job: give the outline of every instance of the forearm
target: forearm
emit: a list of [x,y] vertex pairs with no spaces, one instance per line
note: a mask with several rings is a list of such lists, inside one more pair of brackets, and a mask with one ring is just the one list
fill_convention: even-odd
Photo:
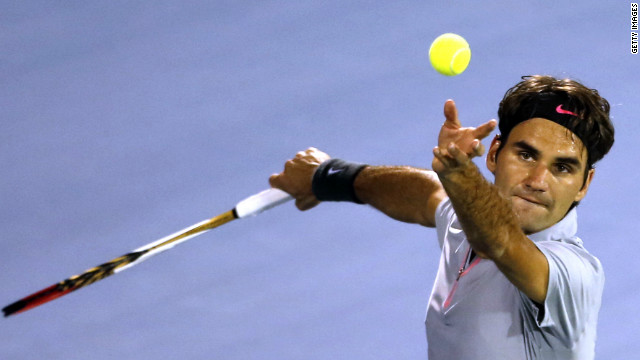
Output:
[[516,216],[513,212],[509,200],[500,195],[497,188],[485,179],[474,164],[470,163],[461,170],[451,172],[444,176],[440,176],[440,180],[450,199],[463,229],[471,246],[479,256],[495,260],[501,257],[512,239],[524,237]]
[[440,200],[446,196],[437,176],[433,171],[403,166],[368,166],[359,173],[354,183],[354,189],[359,200],[374,207],[389,216],[397,220],[410,223],[416,223],[431,227],[435,226],[434,219],[435,209]]

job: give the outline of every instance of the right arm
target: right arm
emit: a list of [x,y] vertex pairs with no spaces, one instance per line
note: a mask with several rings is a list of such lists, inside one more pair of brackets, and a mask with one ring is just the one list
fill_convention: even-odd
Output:
[[[434,171],[408,167],[400,167],[366,166],[356,177],[353,184],[356,197],[361,201],[372,206],[394,219],[410,223],[416,223],[429,227],[435,227],[435,213],[438,205],[447,195],[438,177]],[[296,206],[301,210],[307,210],[315,206],[320,202],[312,192],[312,180],[315,170],[325,161],[330,159],[329,155],[314,148],[297,153],[294,158],[286,162],[284,172],[272,175],[269,180],[272,187],[281,189],[296,198]],[[480,141],[495,128],[495,122],[490,121],[476,128],[456,126],[452,127],[449,121],[445,121],[439,135],[439,139],[446,139],[447,143],[452,142],[470,158],[479,156],[485,151]],[[457,111],[452,100],[445,102],[445,118],[457,117]]]
[[406,166],[368,166],[360,172],[354,183],[354,187],[358,198],[365,203],[370,205],[392,218],[403,222],[414,223],[429,227],[435,227],[435,214],[438,204],[447,196],[435,172]]
[[[435,227],[435,212],[437,205],[447,196],[437,176],[433,171],[425,170],[409,167],[395,167],[367,166],[357,176],[354,183],[354,189],[359,200],[374,207],[394,219],[410,223],[416,223],[430,227]],[[270,176],[270,183],[272,187],[278,188],[292,195],[296,200],[296,206],[301,210],[307,210],[317,205],[320,201],[316,198],[311,189],[311,181],[316,168],[323,162],[331,158],[328,155],[314,148],[310,148],[305,151],[301,151],[292,159],[286,162],[284,172]]]
[[[417,223],[430,227],[435,227],[435,214],[438,204],[448,196],[439,178],[434,171],[420,169],[408,167],[367,167],[359,174],[354,183],[356,194],[360,200],[371,205],[391,217],[398,220],[413,223]],[[490,134],[496,125],[495,121],[489,121],[476,128],[472,127],[452,126],[448,119],[455,117],[457,122],[457,110],[453,101],[449,100],[445,103],[444,110],[445,120],[439,135],[439,144],[446,139],[446,146],[452,141],[469,159],[482,155],[485,151],[480,141]]]

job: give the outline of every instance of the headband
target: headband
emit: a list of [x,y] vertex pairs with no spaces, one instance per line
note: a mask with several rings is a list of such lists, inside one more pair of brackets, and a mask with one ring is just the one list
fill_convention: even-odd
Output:
[[513,120],[519,122],[534,118],[543,118],[562,124],[567,122],[573,118],[579,116],[576,112],[575,107],[567,95],[562,93],[544,92],[537,93],[535,97],[527,100],[518,110],[514,115]]
[[[509,116],[504,125],[512,128],[517,124],[533,118],[543,118],[554,122],[572,131],[575,126],[575,120],[580,117],[574,103],[566,93],[543,92],[535,94],[535,96],[524,101],[523,103],[512,116]],[[499,126],[502,133],[506,130]]]

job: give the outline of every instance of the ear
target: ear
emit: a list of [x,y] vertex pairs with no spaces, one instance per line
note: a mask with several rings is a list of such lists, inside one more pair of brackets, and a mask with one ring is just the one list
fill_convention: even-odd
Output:
[[581,201],[586,195],[591,182],[595,173],[595,169],[590,169],[588,172],[586,179],[581,190],[577,193],[575,198],[574,201],[575,202]]
[[488,170],[495,175],[495,171],[497,166],[497,160],[498,150],[501,144],[500,135],[496,135],[493,139],[490,146],[489,150],[487,154],[486,163]]

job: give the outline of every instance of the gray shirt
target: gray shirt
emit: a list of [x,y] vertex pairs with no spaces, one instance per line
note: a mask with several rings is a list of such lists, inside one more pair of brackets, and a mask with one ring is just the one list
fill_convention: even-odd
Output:
[[[439,243],[442,250],[439,267],[427,310],[426,322],[429,356],[430,360],[481,359],[593,359],[595,346],[597,317],[600,306],[604,282],[604,274],[600,261],[585,250],[580,239],[575,236],[577,229],[577,213],[575,207],[561,221],[549,228],[529,236],[546,257],[549,264],[549,284],[544,304],[537,305],[517,289],[498,269],[491,260],[477,258],[469,261],[470,246],[462,229],[449,199],[444,199],[436,209],[436,226]],[[458,277],[461,267],[464,272]]]

